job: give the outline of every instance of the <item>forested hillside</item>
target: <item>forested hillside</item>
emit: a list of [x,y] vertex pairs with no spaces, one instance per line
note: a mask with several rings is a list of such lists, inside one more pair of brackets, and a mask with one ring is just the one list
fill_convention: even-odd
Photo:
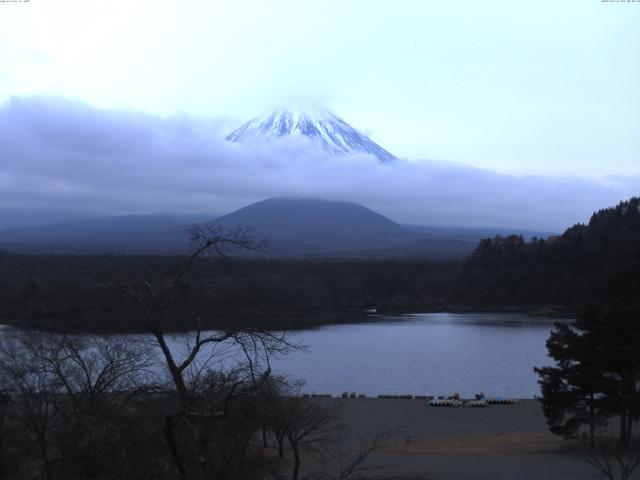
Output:
[[[445,303],[456,274],[459,262],[406,260],[229,260],[222,262],[213,258],[203,258],[180,283],[180,300],[171,310],[172,329],[183,329],[182,322],[190,322],[193,311],[199,312],[207,326],[219,326],[222,321],[259,323],[275,327],[299,327],[363,318],[368,309],[377,308],[381,311],[423,310]],[[113,287],[149,282],[159,289],[184,261],[184,257],[126,255],[19,255],[0,252],[0,319],[22,326],[58,330],[113,331],[128,331],[142,328],[136,321],[140,313],[114,300]]]
[[478,306],[550,305],[578,306],[587,303],[598,303],[607,298],[615,297],[628,301],[636,301],[640,279],[640,198],[635,197],[612,208],[607,208],[594,213],[587,225],[578,224],[566,230],[561,236],[544,239],[533,239],[528,243],[520,236],[498,237],[482,240],[471,256],[463,264],[452,296],[456,303]]

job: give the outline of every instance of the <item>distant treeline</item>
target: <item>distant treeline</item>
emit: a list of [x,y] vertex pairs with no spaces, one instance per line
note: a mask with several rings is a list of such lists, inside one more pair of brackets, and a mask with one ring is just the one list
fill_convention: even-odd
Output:
[[[394,311],[429,309],[444,305],[454,282],[459,263],[450,261],[294,260],[224,260],[203,258],[180,284],[180,302],[171,309],[171,318],[175,329],[189,328],[192,312],[198,312],[206,326],[216,327],[228,322],[252,322],[276,328],[289,328],[362,319],[367,310]],[[66,256],[1,254],[0,259],[0,318],[22,326],[55,330],[120,331],[137,330],[137,312],[132,304],[116,300],[116,287],[148,282],[159,289],[185,259],[180,257],[112,255]]]
[[[634,198],[615,207],[602,210],[593,215],[588,225],[575,225],[560,236],[526,241],[519,235],[482,240],[474,252],[463,261],[310,259],[282,260],[223,260],[209,257],[200,260],[179,285],[180,299],[169,311],[174,329],[188,329],[197,311],[206,326],[216,327],[244,322],[275,328],[302,328],[314,325],[364,319],[367,310],[375,308],[381,313],[455,309],[513,309],[572,312],[589,303],[599,304],[614,296],[628,303],[636,301],[640,285],[640,199]],[[133,331],[140,313],[131,303],[116,301],[116,287],[148,282],[149,286],[159,289],[186,258],[175,256],[108,255],[66,256],[44,255],[19,255],[0,252],[0,318],[18,325],[55,330]]]

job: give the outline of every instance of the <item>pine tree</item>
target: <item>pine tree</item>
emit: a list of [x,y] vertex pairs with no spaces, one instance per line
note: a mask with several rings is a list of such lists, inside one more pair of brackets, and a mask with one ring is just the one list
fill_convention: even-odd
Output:
[[571,437],[584,425],[589,425],[590,442],[594,443],[597,423],[601,419],[616,416],[620,417],[620,440],[623,445],[628,445],[631,439],[633,423],[640,415],[640,315],[637,309],[615,303],[603,309],[586,308],[572,324],[557,323],[547,343],[549,354],[556,362],[556,366],[534,369],[540,376],[543,409],[550,429],[553,433]]
[[593,350],[598,347],[590,342],[592,337],[581,334],[577,322],[572,325],[557,323],[547,342],[548,353],[556,362],[556,367],[544,367],[534,369],[540,376],[539,383],[541,387],[543,409],[551,432],[567,437],[574,436],[583,425],[588,424],[590,443],[594,444],[597,421],[604,415],[602,392],[603,379],[600,373],[597,356],[592,355]]

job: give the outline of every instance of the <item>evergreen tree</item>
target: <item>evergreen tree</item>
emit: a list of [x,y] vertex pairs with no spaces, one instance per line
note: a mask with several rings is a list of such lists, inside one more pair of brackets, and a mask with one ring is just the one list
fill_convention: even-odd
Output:
[[574,434],[584,425],[589,425],[590,438],[593,445],[598,420],[614,416],[620,417],[620,440],[623,445],[628,445],[631,439],[633,423],[640,415],[640,316],[637,309],[615,303],[604,309],[586,308],[573,324],[556,324],[547,343],[549,354],[556,362],[556,366],[534,369],[540,376],[543,409],[550,429],[553,433],[569,436]]
[[[539,383],[541,387],[543,409],[551,432],[568,437],[574,435],[586,423],[589,427],[589,436],[592,446],[595,441],[596,422],[605,414],[602,408],[602,391],[604,383],[598,363],[599,357],[593,354],[597,346],[590,342],[594,337],[580,333],[577,321],[575,324],[557,323],[547,342],[548,353],[556,362],[556,367],[544,367],[534,369],[540,376]],[[590,318],[586,312],[582,319]]]
[[631,440],[634,421],[640,416],[640,312],[626,304],[617,302],[595,315],[591,320],[593,326],[590,335],[597,341],[599,349],[593,354],[597,355],[602,377],[602,389],[606,394],[603,400],[603,407],[610,416],[617,415],[620,419],[620,439],[623,446],[628,446]]

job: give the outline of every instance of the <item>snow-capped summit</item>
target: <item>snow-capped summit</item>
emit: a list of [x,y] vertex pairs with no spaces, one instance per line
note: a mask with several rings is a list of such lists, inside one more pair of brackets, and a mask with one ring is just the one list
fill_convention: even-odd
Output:
[[272,137],[281,137],[289,135],[299,135],[307,137],[320,144],[323,148],[336,154],[361,153],[374,154],[380,162],[385,163],[396,159],[396,157],[327,109],[318,107],[301,110],[283,109],[274,111],[264,116],[255,118],[241,126],[226,137],[228,141],[245,143]]

